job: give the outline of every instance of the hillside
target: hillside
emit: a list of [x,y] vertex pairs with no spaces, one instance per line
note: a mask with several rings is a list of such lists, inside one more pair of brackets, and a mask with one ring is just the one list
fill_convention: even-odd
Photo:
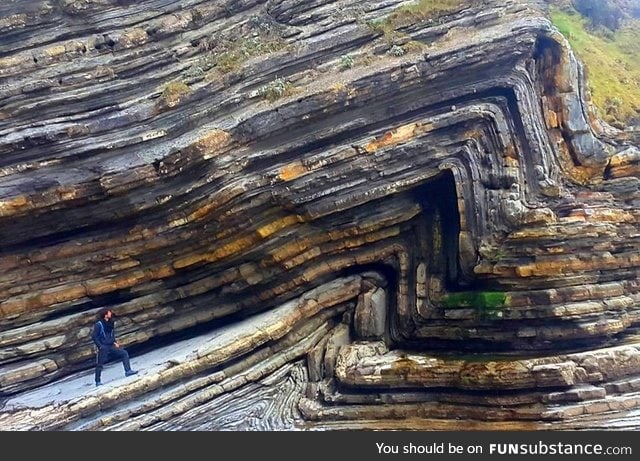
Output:
[[[618,8],[620,21],[607,21],[607,15],[601,12],[594,13],[590,17],[586,9],[582,14],[575,10],[572,2],[553,2],[551,17],[554,23],[569,41],[573,49],[586,68],[587,78],[593,101],[600,117],[620,129],[624,129],[628,126],[640,127],[640,18],[640,4],[635,1],[611,2],[610,8]],[[612,23],[618,26],[613,28]]]

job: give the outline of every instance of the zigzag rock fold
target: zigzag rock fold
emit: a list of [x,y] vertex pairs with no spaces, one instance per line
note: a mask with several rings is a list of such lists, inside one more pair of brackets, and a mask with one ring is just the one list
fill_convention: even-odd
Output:
[[[406,2],[338,0],[23,0],[0,4],[0,428],[7,430],[174,430],[355,428],[488,429],[640,428],[635,411],[640,407],[640,192],[640,150],[593,115],[582,66],[547,17],[545,3],[536,0],[464,2],[448,11],[406,19]],[[141,374],[124,379],[119,364],[108,365],[101,388],[93,387],[94,349],[88,334],[101,307],[116,311],[119,337]]]

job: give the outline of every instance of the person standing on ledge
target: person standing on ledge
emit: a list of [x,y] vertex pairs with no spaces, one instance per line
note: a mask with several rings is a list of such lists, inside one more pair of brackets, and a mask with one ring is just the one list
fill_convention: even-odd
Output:
[[91,336],[98,349],[97,354],[97,361],[95,371],[95,383],[97,387],[102,384],[101,379],[101,375],[104,364],[108,362],[111,358],[121,360],[124,366],[125,376],[131,376],[137,374],[138,370],[131,370],[129,355],[125,349],[121,348],[115,337],[115,322],[113,312],[107,308],[102,308],[98,314],[98,320],[95,324]]

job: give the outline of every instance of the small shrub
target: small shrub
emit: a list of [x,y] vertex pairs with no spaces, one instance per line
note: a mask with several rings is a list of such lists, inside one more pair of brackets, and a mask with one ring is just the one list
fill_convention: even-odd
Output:
[[281,77],[277,77],[276,79],[269,83],[261,87],[258,91],[258,95],[270,101],[274,101],[288,94],[292,91],[292,84]]
[[168,107],[173,107],[178,104],[183,97],[190,93],[190,87],[183,82],[179,81],[175,81],[167,84],[164,89],[161,95],[160,99],[161,103],[162,103]]
[[353,58],[349,55],[344,55],[340,57],[340,66],[341,70],[345,70],[349,69],[353,67],[355,63]]
[[406,52],[404,48],[398,45],[394,45],[389,49],[388,54],[390,54],[397,57],[403,56]]
[[229,52],[225,52],[219,55],[215,60],[214,66],[220,73],[226,74],[238,70],[241,66],[242,57],[241,54],[234,51]]

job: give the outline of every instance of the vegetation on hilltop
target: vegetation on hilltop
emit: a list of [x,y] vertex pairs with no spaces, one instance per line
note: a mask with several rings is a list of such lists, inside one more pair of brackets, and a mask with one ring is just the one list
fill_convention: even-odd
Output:
[[551,6],[551,18],[560,31],[568,40],[577,56],[585,65],[593,102],[604,120],[616,127],[623,128],[628,125],[640,125],[640,20],[633,17],[633,2],[629,2],[628,9],[622,8],[619,2],[603,0],[575,0],[569,4],[565,2],[564,6],[557,5]]

